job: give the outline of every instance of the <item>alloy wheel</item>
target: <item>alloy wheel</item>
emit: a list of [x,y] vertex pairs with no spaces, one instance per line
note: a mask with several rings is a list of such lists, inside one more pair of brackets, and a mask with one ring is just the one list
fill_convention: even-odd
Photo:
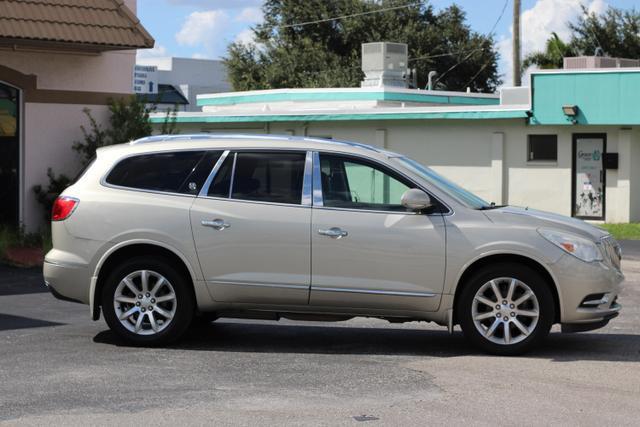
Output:
[[150,270],[138,270],[129,274],[121,280],[115,290],[113,300],[116,317],[123,326],[129,331],[139,335],[151,335],[159,333],[168,327],[176,314],[177,304],[176,293],[169,280],[157,272]]
[[520,280],[510,277],[501,277],[490,280],[482,285],[475,294],[471,308],[474,325],[480,334],[486,339],[494,343],[504,345],[512,345],[523,341],[533,333],[538,323],[540,316],[539,302],[533,290]]

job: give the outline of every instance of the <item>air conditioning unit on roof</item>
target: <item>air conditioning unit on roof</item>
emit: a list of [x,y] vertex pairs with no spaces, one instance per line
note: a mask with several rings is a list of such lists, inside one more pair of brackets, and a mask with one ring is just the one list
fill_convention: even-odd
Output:
[[360,85],[363,87],[373,87],[386,86],[407,87],[406,75],[408,64],[408,45],[403,43],[377,42],[362,44],[362,70],[365,74],[365,78]]

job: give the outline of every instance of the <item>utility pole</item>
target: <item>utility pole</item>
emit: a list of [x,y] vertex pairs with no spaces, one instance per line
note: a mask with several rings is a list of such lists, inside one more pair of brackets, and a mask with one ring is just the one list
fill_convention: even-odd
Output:
[[514,0],[513,15],[513,53],[512,57],[513,61],[513,85],[517,87],[521,85],[521,57],[520,28],[521,0]]

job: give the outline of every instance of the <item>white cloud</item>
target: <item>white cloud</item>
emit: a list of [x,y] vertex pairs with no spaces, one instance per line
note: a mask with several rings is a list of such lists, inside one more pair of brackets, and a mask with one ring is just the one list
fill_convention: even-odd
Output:
[[263,17],[262,10],[258,7],[248,7],[243,9],[235,18],[235,21],[239,22],[248,23],[257,23],[262,21]]
[[250,45],[255,43],[254,34],[252,30],[250,29],[246,29],[241,31],[241,32],[237,34],[234,41],[245,45]]
[[164,57],[169,56],[167,49],[161,45],[157,45],[151,49],[138,49],[136,56],[138,58],[153,58]]
[[206,54],[197,52],[193,54],[192,54],[191,58],[196,59],[212,59]]
[[[561,39],[567,41],[571,34],[567,24],[574,21],[582,12],[581,5],[587,6],[590,12],[601,13],[607,9],[608,5],[604,0],[538,0],[533,7],[522,12],[521,17],[521,52],[523,59],[528,53],[544,50],[546,43],[552,32],[556,32]],[[497,44],[501,56],[500,67],[504,74],[503,80],[506,86],[511,86],[513,82],[512,62],[512,40],[513,28],[511,27],[509,36],[499,40]],[[524,85],[528,85],[528,73],[522,80]]]
[[171,4],[193,6],[208,9],[236,9],[256,6],[260,6],[264,0],[168,0]]
[[227,27],[228,20],[228,16],[225,12],[218,10],[210,10],[212,11],[194,12],[189,15],[183,24],[182,28],[176,35],[177,42],[182,45],[193,46],[200,45],[211,46]]

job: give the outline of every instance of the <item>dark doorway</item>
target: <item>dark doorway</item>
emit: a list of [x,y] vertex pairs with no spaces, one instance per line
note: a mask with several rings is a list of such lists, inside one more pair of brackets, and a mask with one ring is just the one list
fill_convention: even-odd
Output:
[[606,174],[603,165],[603,160],[606,149],[606,134],[573,134],[573,173],[572,210],[573,216],[582,219],[605,220],[605,210]]
[[0,82],[0,225],[17,226],[19,211],[19,171],[20,109],[19,90]]

